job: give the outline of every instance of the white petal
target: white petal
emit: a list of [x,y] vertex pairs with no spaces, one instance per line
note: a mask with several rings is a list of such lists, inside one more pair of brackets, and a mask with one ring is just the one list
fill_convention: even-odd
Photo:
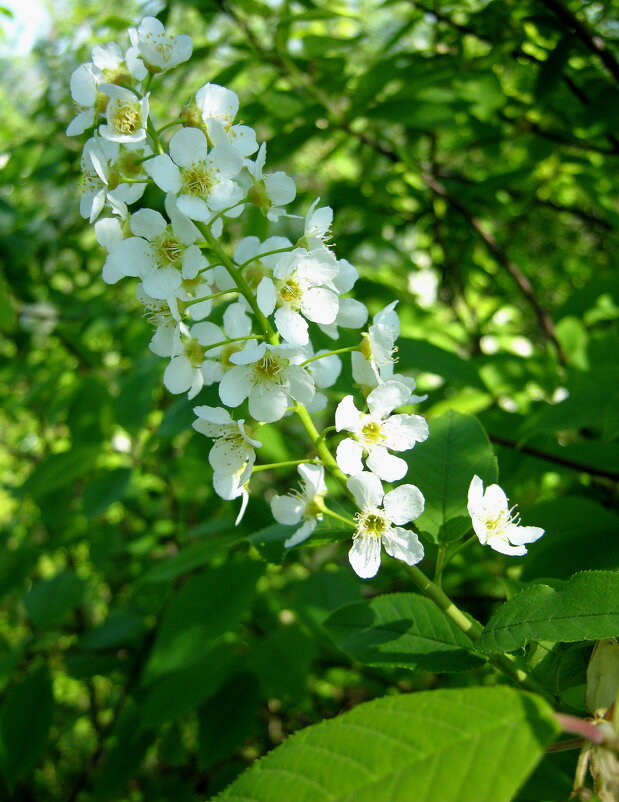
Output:
[[380,506],[383,499],[383,491],[382,484],[379,478],[372,473],[368,472],[363,472],[350,477],[347,481],[347,487],[352,493],[360,509],[364,510],[376,508]]
[[228,143],[214,146],[209,156],[209,160],[216,169],[220,179],[230,179],[238,175],[243,165],[243,159],[240,153]]
[[224,313],[223,320],[224,331],[228,337],[232,338],[248,336],[251,332],[252,324],[251,318],[248,315],[245,306],[241,303],[234,303],[229,305]]
[[322,465],[308,463],[299,465],[297,470],[301,477],[302,483],[304,488],[303,492],[305,498],[312,499],[317,495],[321,495],[327,492],[326,486],[324,480],[324,469]]
[[114,246],[121,242],[124,236],[121,221],[116,218],[104,218],[99,220],[95,224],[95,232],[98,243],[108,251],[111,251]]
[[220,383],[218,388],[220,399],[225,406],[231,407],[235,407],[241,404],[244,399],[247,398],[253,386],[249,377],[249,370],[244,366],[235,366],[225,373]]
[[382,480],[390,482],[397,481],[404,477],[408,469],[406,461],[389,453],[384,446],[373,446],[366,460],[367,467]]
[[97,82],[93,70],[93,66],[88,64],[82,64],[73,73],[70,80],[71,95],[78,105],[89,107],[93,106],[96,100],[97,91],[96,84]]
[[403,484],[387,493],[384,498],[383,505],[388,519],[398,526],[414,520],[423,512],[425,501],[421,491],[415,486],[411,484]]
[[492,484],[487,487],[483,499],[483,504],[485,509],[492,512],[508,509],[508,499],[503,489],[498,484]]
[[327,325],[335,322],[339,307],[339,301],[336,295],[328,289],[317,287],[313,287],[304,293],[301,302],[301,310],[308,319],[314,322]]
[[291,397],[302,404],[306,405],[310,403],[314,397],[315,393],[315,386],[313,380],[305,368],[294,365],[290,365],[285,371],[285,376],[289,386],[288,391]]
[[409,565],[414,565],[422,560],[424,555],[424,549],[416,534],[409,530],[397,527],[386,532],[383,536],[383,543],[385,550],[390,556],[403,561]]
[[161,154],[145,163],[147,171],[160,189],[165,192],[178,193],[182,185],[181,174],[178,167],[167,154]]
[[484,489],[483,488],[483,482],[479,476],[474,475],[470,483],[468,491],[468,513],[472,516],[478,512],[482,505]]
[[231,90],[216,84],[207,83],[197,91],[195,96],[197,105],[201,110],[203,118],[205,121],[212,117],[218,119],[227,117],[234,119],[239,107],[239,103],[238,96]]
[[362,386],[371,387],[375,387],[378,383],[378,377],[376,372],[371,363],[359,352],[352,352],[351,357],[353,378],[356,383]]
[[255,420],[268,423],[276,421],[282,418],[289,404],[287,394],[278,386],[266,383],[259,383],[253,386],[249,394],[249,409],[250,413]]
[[149,295],[153,298],[163,300],[175,294],[182,284],[182,279],[178,270],[173,267],[166,267],[151,270],[142,274],[144,288]]
[[[179,210],[185,215],[192,220],[196,220],[202,222],[209,223],[213,215],[205,201],[197,197],[184,194],[179,196],[177,202]],[[218,236],[213,226],[212,232],[214,236]]]
[[426,440],[429,434],[428,424],[422,416],[405,414],[398,414],[392,416],[385,421],[383,425],[383,431],[386,437],[385,441],[385,445],[389,448],[395,451],[405,451],[411,449],[418,442],[422,442]]
[[271,175],[266,176],[264,180],[267,193],[272,203],[277,206],[287,205],[296,197],[296,186],[294,181],[283,172],[279,171]]
[[167,225],[165,218],[158,212],[148,208],[144,208],[131,215],[130,226],[132,233],[138,236],[150,241],[155,239],[163,232]]
[[143,238],[131,237],[118,243],[110,253],[103,267],[102,276],[106,283],[114,283],[123,277],[129,276],[136,277],[151,265],[147,253],[148,244]]
[[195,377],[195,370],[189,360],[183,355],[172,358],[165,371],[163,379],[165,387],[173,394],[177,394],[185,392],[190,389]]
[[247,157],[254,153],[258,149],[258,145],[255,132],[251,127],[243,125],[236,125],[231,128],[229,132],[229,141],[233,148],[239,152],[241,156]]
[[277,292],[274,284],[271,278],[267,277],[264,277],[258,286],[256,293],[258,306],[264,315],[269,316],[275,308],[277,297]]
[[208,150],[206,136],[200,129],[191,127],[185,127],[175,133],[171,139],[169,145],[169,152],[172,159],[178,166],[186,168],[206,160]]
[[256,345],[249,344],[240,351],[233,353],[230,357],[231,362],[236,365],[248,365],[258,361],[264,357],[267,351],[267,344],[263,342]]
[[361,446],[357,441],[347,438],[339,442],[336,452],[336,461],[340,469],[347,475],[353,475],[361,473],[363,470],[362,457],[363,451]]
[[247,445],[243,446],[237,441],[231,441],[221,438],[216,440],[209,454],[209,463],[216,472],[225,473],[235,473],[241,470],[247,461],[253,457],[250,447]]
[[335,416],[335,425],[338,432],[344,430],[352,432],[356,432],[360,431],[363,417],[362,413],[356,408],[352,395],[347,395],[337,406]]
[[306,507],[305,502],[300,498],[288,495],[282,496],[274,496],[270,503],[273,516],[278,523],[285,525],[293,525],[299,523],[302,517]]
[[[191,326],[191,336],[197,339],[200,344],[204,346],[211,346],[216,343],[225,341],[226,338],[221,328],[215,324],[209,321],[204,321]],[[210,358],[218,356],[221,350],[221,346],[215,348],[211,348],[206,352]]]
[[299,527],[293,535],[284,542],[284,546],[287,548],[291,548],[303,542],[308,539],[316,527],[317,523],[317,518],[311,518],[303,522],[302,527]]
[[345,328],[360,329],[364,326],[368,318],[368,311],[366,306],[358,300],[351,298],[340,298],[339,303],[339,310],[335,321],[337,325]]
[[[308,325],[298,312],[286,307],[281,307],[276,310],[274,319],[277,330],[284,340],[292,345],[299,346],[303,346],[309,344]],[[261,282],[261,286],[266,281],[271,281],[266,278]]]
[[369,409],[372,415],[379,418],[385,418],[395,409],[407,403],[411,394],[409,388],[403,384],[395,381],[387,381],[375,388],[367,397],[367,401]]
[[370,536],[359,536],[354,538],[352,547],[349,552],[349,560],[353,569],[360,578],[370,578],[376,575],[380,566],[380,557],[381,539],[372,535]]
[[505,529],[504,534],[511,543],[515,545],[521,545],[531,543],[536,541],[543,536],[545,530],[539,527],[531,526],[525,526],[510,524]]
[[338,275],[332,280],[339,293],[345,293],[351,290],[359,276],[358,270],[346,259],[340,259],[338,262]]
[[213,424],[227,425],[233,422],[233,420],[226,409],[219,407],[211,407],[207,405],[201,405],[193,408],[193,412],[200,418]]
[[[342,369],[342,362],[338,355],[333,354],[309,363],[307,368],[316,385],[321,388],[326,388],[330,387],[337,381]],[[323,350],[316,354],[329,353]]]
[[500,553],[511,556],[521,556],[527,553],[527,548],[523,545],[512,546],[504,539],[500,537],[492,537],[488,539],[487,543],[491,548]]

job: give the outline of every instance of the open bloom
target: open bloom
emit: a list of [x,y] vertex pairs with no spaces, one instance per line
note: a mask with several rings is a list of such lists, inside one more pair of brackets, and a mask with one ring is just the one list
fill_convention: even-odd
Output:
[[149,112],[149,93],[139,99],[134,93],[127,89],[113,84],[101,84],[100,89],[110,97],[106,110],[107,124],[99,125],[99,132],[101,136],[108,140],[121,143],[140,142],[146,138],[146,129]]
[[199,418],[193,422],[193,428],[197,431],[216,440],[209,454],[209,462],[216,473],[233,475],[242,470],[244,480],[248,478],[255,461],[255,448],[261,447],[261,442],[250,437],[245,428],[244,420],[235,421],[226,409],[204,405],[195,407],[193,411]]
[[246,397],[249,402],[249,412],[255,420],[266,422],[273,422],[283,417],[291,398],[303,404],[310,403],[315,393],[315,385],[308,372],[295,361],[303,361],[304,355],[302,351],[287,345],[274,346],[262,343],[232,354],[229,359],[233,366],[223,377],[219,386],[219,393],[222,403],[230,407],[238,407]]
[[261,311],[267,316],[277,307],[274,318],[276,327],[281,336],[291,345],[304,346],[309,343],[308,325],[307,320],[318,323],[329,324],[334,322],[339,308],[339,300],[332,280],[337,275],[338,267],[337,262],[328,251],[308,251],[298,248],[289,253],[284,254],[274,267],[273,278],[265,277],[257,288],[257,301]]
[[138,29],[129,28],[129,35],[133,46],[139,53],[150,73],[158,73],[171,68],[189,59],[191,55],[193,46],[191,37],[188,35],[170,36],[166,34],[163,24],[155,17],[147,16],[142,21]]
[[[92,223],[98,216],[107,202],[115,212],[123,216],[127,215],[127,204],[132,204],[142,196],[146,187],[146,183],[125,183],[121,173],[124,166],[148,154],[151,149],[141,143],[136,145],[121,145],[97,136],[89,139],[85,144],[81,160],[82,174],[82,196],[80,202],[80,214]],[[138,177],[139,170],[138,166],[138,173],[130,176],[133,180]]]
[[265,213],[268,219],[275,222],[285,213],[281,207],[293,201],[296,195],[296,186],[294,180],[281,171],[265,175],[263,171],[266,158],[266,144],[263,142],[254,162],[247,160],[245,165],[252,179],[252,184],[247,193],[251,202]]
[[349,560],[356,573],[362,578],[370,578],[376,574],[380,565],[381,543],[388,554],[411,565],[418,563],[424,556],[423,547],[415,533],[401,526],[415,519],[423,512],[425,500],[418,488],[410,484],[404,484],[384,494],[380,479],[372,473],[363,472],[348,479],[347,486],[354,496],[360,511],[357,515],[357,528],[353,537],[353,545],[349,552]]
[[391,415],[392,410],[409,402],[411,394],[407,386],[396,381],[386,381],[371,391],[367,399],[369,413],[362,413],[356,408],[352,395],[346,396],[337,407],[335,419],[337,431],[347,430],[353,434],[353,438],[346,438],[338,445],[336,456],[338,465],[345,474],[358,474],[363,470],[362,455],[367,454],[366,465],[372,472],[385,481],[394,481],[402,478],[407,470],[407,463],[401,458],[392,455],[388,451],[405,451],[428,438],[428,425],[421,416],[408,414]]
[[298,472],[301,477],[301,490],[292,490],[289,494],[282,496],[274,496],[271,500],[271,509],[274,517],[277,522],[284,525],[295,525],[301,523],[300,527],[286,540],[284,545],[289,548],[297,545],[306,540],[312,533],[323,516],[321,509],[321,502],[327,490],[324,480],[324,469],[321,465],[311,464],[303,464],[298,466]]
[[484,490],[482,478],[475,475],[471,481],[468,493],[468,511],[472,521],[473,528],[481,544],[486,545],[503,554],[519,556],[526,554],[527,550],[524,544],[535,542],[544,534],[544,529],[533,526],[519,526],[519,516],[514,514],[515,506],[510,509],[506,494],[498,484],[492,484]]
[[232,180],[240,171],[243,165],[242,156],[227,143],[218,144],[209,151],[205,134],[200,129],[186,127],[174,134],[169,143],[169,155],[165,154],[156,157],[149,162],[148,169],[155,183],[165,192],[176,194],[178,210],[192,219],[208,223],[216,212],[235,205],[244,198],[242,191],[236,182]]
[[224,141],[228,143],[238,151],[240,155],[246,157],[254,153],[258,148],[255,132],[251,127],[239,124],[234,125],[234,120],[239,108],[239,99],[235,92],[223,86],[207,83],[197,91],[195,97],[196,103],[206,127],[211,142],[215,145]]

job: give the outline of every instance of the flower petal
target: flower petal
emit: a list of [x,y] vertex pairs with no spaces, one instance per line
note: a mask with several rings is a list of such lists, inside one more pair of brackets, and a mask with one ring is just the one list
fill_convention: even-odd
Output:
[[373,535],[371,536],[358,536],[354,538],[352,547],[349,552],[349,560],[353,569],[360,578],[370,578],[376,575],[380,566],[380,556],[381,540]]
[[368,407],[372,415],[379,418],[386,418],[393,410],[406,404],[411,394],[408,387],[396,381],[386,381],[371,391],[367,398]]
[[372,447],[366,460],[366,464],[369,470],[381,479],[385,481],[392,482],[396,481],[404,477],[408,469],[406,461],[389,453],[384,446],[377,445]]
[[363,451],[361,446],[357,441],[347,438],[339,442],[336,453],[336,461],[340,469],[347,475],[353,475],[360,474],[363,470],[362,457]]
[[295,496],[287,495],[281,496],[277,495],[272,498],[270,503],[273,516],[277,522],[283,525],[293,525],[299,523],[302,517],[306,507],[304,500]]
[[399,526],[414,520],[423,512],[425,504],[424,496],[417,487],[411,484],[403,484],[387,493],[384,498],[383,506],[390,521]]
[[347,481],[347,487],[352,493],[360,509],[365,510],[377,508],[381,505],[384,494],[382,484],[379,478],[372,473],[364,471],[356,475],[351,476]]
[[409,565],[414,565],[422,560],[424,556],[424,549],[417,535],[412,531],[398,527],[396,527],[383,534],[383,543],[385,550],[390,556],[403,561]]

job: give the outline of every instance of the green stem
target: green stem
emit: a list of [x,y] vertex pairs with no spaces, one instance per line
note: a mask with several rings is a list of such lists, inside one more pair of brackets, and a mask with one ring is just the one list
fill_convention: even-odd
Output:
[[191,301],[185,303],[185,307],[189,307],[193,305],[204,301],[213,299],[222,296],[232,294],[238,294],[238,290],[223,290]]
[[303,424],[318,454],[327,468],[349,495],[349,493],[346,482],[348,477],[344,474],[338,466],[333,456],[316,428],[310,415],[305,406],[298,404],[293,408]]
[[[458,628],[474,643],[481,637],[483,629],[479,623],[468,618],[443,591],[440,587],[433,582],[416,566],[405,566],[406,570],[420,590],[437,605]],[[485,656],[493,665],[520,685],[542,696],[553,705],[555,700],[528,672],[519,658],[510,654]]]
[[147,123],[147,130],[152,139],[156,149],[160,155],[164,155],[165,151],[159,138],[158,133],[152,121],[149,116]]
[[300,367],[304,367],[308,364],[312,362],[329,356],[334,355],[355,351],[360,351],[361,343],[356,345],[337,349],[311,357],[300,364]]
[[291,460],[265,464],[255,465],[252,470],[252,473],[284,467],[305,464],[317,464],[321,465],[323,464],[321,460],[308,458],[309,459],[297,460]]
[[205,352],[214,349],[214,348],[226,345],[230,343],[258,339],[262,339],[262,335],[252,334],[252,335],[234,338],[232,338],[205,346],[204,349]]
[[238,269],[242,269],[251,263],[259,260],[263,258],[261,257],[282,253],[289,252],[294,248],[288,247],[264,252],[257,255],[253,257],[238,265]]
[[355,521],[351,519],[341,515],[330,509],[326,507],[323,503],[320,507],[321,511],[328,516],[345,524],[349,527],[356,529],[356,525]]
[[158,134],[160,135],[166,130],[177,125],[183,125],[183,121],[182,119],[178,119],[165,125],[158,129]]
[[209,227],[205,224],[198,221],[193,221],[201,232],[212,251],[216,254],[225,268],[236,284],[240,292],[245,298],[253,311],[260,326],[265,333],[265,337],[271,345],[279,345],[279,339],[277,334],[258,306],[256,298],[249,285],[239,269],[221,247],[211,232]]

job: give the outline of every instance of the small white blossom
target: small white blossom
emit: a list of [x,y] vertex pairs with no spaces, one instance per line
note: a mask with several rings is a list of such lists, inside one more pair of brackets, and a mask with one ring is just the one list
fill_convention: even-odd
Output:
[[80,202],[80,213],[92,223],[99,215],[106,203],[117,213],[123,216],[127,215],[127,204],[132,204],[142,196],[146,187],[146,183],[124,183],[122,174],[127,170],[131,172],[131,179],[139,177],[140,171],[139,160],[150,153],[150,148],[141,143],[137,145],[121,145],[98,136],[89,139],[85,144],[81,160],[82,174],[82,196]]
[[[371,364],[358,350],[351,353],[352,371],[353,379],[360,386],[364,392],[369,393],[372,389],[389,380],[393,380],[406,385],[412,394],[416,387],[416,383],[414,378],[394,373],[394,362],[389,362],[376,369]],[[427,395],[420,396],[411,394],[408,403],[413,404],[420,403],[427,400]]]
[[425,501],[418,488],[410,484],[401,485],[385,494],[380,479],[372,473],[363,472],[348,479],[347,486],[354,496],[360,511],[356,516],[357,526],[353,539],[353,545],[349,552],[349,560],[356,573],[362,578],[372,578],[377,572],[380,565],[381,543],[388,554],[411,565],[418,563],[424,556],[423,547],[415,533],[401,526],[414,520],[423,512]]
[[[243,275],[250,288],[255,291],[265,276],[272,276],[273,269],[281,257],[279,253],[273,254],[269,252],[284,249],[292,250],[293,246],[287,238],[279,236],[272,236],[262,242],[255,236],[249,236],[244,238],[239,242],[234,251],[234,260],[237,265],[243,265]],[[220,290],[236,289],[236,284],[224,266],[216,266],[213,271],[215,282]]]
[[389,451],[405,451],[412,448],[416,442],[421,442],[428,438],[428,425],[421,416],[408,414],[391,415],[392,410],[410,402],[410,389],[397,381],[389,381],[380,385],[371,392],[367,399],[370,414],[362,413],[356,408],[352,395],[347,395],[336,408],[335,422],[337,431],[345,430],[351,432],[354,438],[346,438],[337,446],[336,459],[339,467],[346,474],[358,474],[363,470],[362,455],[367,454],[366,465],[372,472],[385,481],[395,481],[402,478],[407,470],[407,464],[404,460],[389,453]]
[[172,36],[166,35],[164,25],[157,19],[153,17],[144,17],[138,29],[129,29],[129,34],[132,44],[139,53],[150,73],[158,73],[171,68],[189,59],[191,55],[193,46],[191,37],[187,35]]
[[254,162],[246,160],[245,165],[251,177],[253,182],[247,193],[248,197],[252,203],[263,211],[268,219],[275,222],[285,213],[281,207],[293,201],[296,195],[296,186],[292,178],[280,171],[265,176],[263,170],[266,158],[266,144],[263,142]]
[[274,319],[278,332],[291,345],[304,346],[309,343],[308,325],[306,320],[318,323],[329,324],[334,322],[339,308],[339,300],[332,280],[337,274],[338,269],[337,262],[333,257],[326,258],[324,253],[297,248],[290,253],[286,253],[276,264],[273,274],[273,279],[265,277],[257,288],[257,302],[264,315],[270,315],[277,306]]
[[207,266],[206,260],[194,242],[199,233],[191,223],[189,227],[183,216],[170,209],[171,224],[156,210],[142,209],[131,216],[130,227],[134,236],[123,240],[112,248],[103,268],[103,280],[111,284],[126,276],[136,276],[142,279],[146,292],[153,298],[165,299],[176,293],[182,286],[183,279],[195,279],[201,269]]
[[230,361],[234,365],[224,376],[219,386],[219,393],[222,403],[230,407],[235,407],[241,404],[247,397],[249,401],[249,412],[256,421],[273,422],[283,417],[292,399],[303,404],[311,402],[315,392],[315,384],[307,371],[294,361],[303,361],[304,355],[302,351],[285,345],[274,346],[261,343],[230,355]]
[[321,502],[327,490],[324,480],[324,469],[321,465],[313,464],[303,464],[298,466],[298,472],[301,477],[301,491],[292,490],[289,494],[282,496],[274,496],[271,500],[271,509],[274,517],[277,522],[284,525],[296,525],[302,521],[301,526],[283,544],[288,548],[298,545],[309,537],[323,517],[321,510]]
[[[249,345],[257,345],[257,340],[230,342],[225,341],[240,337],[246,337],[251,333],[252,322],[247,314],[245,306],[241,303],[233,303],[228,306],[224,314],[223,323],[223,328],[209,321],[198,323],[192,327],[191,333],[205,349],[201,370],[205,386],[220,382],[226,371],[233,367],[230,357]],[[226,344],[214,346],[217,343]]]
[[304,227],[304,235],[307,241],[314,239],[323,241],[330,238],[330,229],[333,219],[333,210],[329,206],[317,208],[317,205],[320,199],[318,197],[312,204],[306,215]]
[[498,484],[491,484],[484,490],[482,478],[475,475],[471,481],[468,493],[468,511],[472,521],[473,528],[481,544],[486,545],[503,554],[519,556],[526,554],[527,550],[524,544],[535,542],[544,534],[544,529],[533,526],[520,526],[518,516],[514,514],[515,506],[510,509],[506,494]]
[[[154,181],[163,191],[177,196],[176,201],[179,210],[191,219],[209,223],[215,213],[239,203],[243,197],[242,191],[236,182],[232,180],[241,170],[243,161],[239,153],[226,143],[215,146],[209,151],[205,134],[198,128],[183,128],[171,138],[169,145],[170,155],[164,154],[156,157],[148,162],[148,169]],[[237,210],[242,212],[242,204]]]
[[245,428],[244,420],[235,421],[226,409],[204,405],[195,407],[193,411],[199,418],[193,422],[193,429],[215,440],[214,444],[209,454],[209,462],[216,473],[235,475],[241,470],[246,473],[249,464],[249,474],[255,462],[255,449],[261,447],[261,442],[250,437]]
[[238,96],[230,89],[214,84],[207,83],[196,92],[195,100],[203,120],[206,125],[210,140],[215,145],[224,142],[232,146],[241,156],[246,157],[254,153],[258,148],[255,131],[247,125],[233,125],[239,106]]
[[99,132],[102,137],[111,141],[120,143],[139,142],[146,138],[146,129],[149,112],[149,93],[139,99],[131,90],[111,84],[101,84],[100,89],[109,95],[110,99],[107,105],[106,112],[107,124],[99,125]]

